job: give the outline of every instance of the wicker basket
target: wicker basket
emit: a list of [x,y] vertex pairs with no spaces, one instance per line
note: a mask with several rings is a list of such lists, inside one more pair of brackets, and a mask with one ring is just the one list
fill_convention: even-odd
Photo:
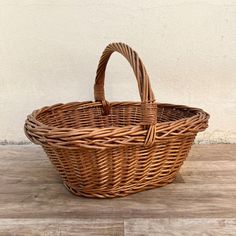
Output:
[[[35,111],[27,117],[25,124],[25,133],[31,141],[42,146],[61,177],[65,186],[74,194],[89,197],[109,198],[126,195],[144,190],[166,185],[174,180],[179,169],[185,160],[197,133],[206,129],[208,125],[209,115],[201,109],[178,105],[156,103],[145,67],[135,51],[123,43],[112,43],[106,47],[99,62],[94,89],[95,102],[75,102],[44,107]],[[105,70],[110,56],[115,51],[123,55],[129,62],[132,67],[137,80],[141,102],[115,102],[109,103],[105,100],[104,89]]]

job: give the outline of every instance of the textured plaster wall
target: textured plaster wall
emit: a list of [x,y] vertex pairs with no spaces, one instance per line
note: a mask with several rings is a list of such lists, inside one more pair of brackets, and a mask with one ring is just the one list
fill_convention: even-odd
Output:
[[[96,68],[101,52],[108,43],[115,41],[121,41],[125,42],[137,50],[146,66],[150,76],[154,92],[158,101],[201,107],[211,114],[210,126],[206,133],[198,135],[197,142],[236,142],[236,1],[228,0],[194,0],[115,0],[92,0],[88,1],[76,0],[0,0],[0,142],[27,142],[23,132],[23,125],[26,115],[34,109],[46,105],[61,102],[93,100],[93,85]],[[139,100],[136,82],[128,63],[119,55],[113,55],[109,64],[107,72],[106,89],[108,100]]]

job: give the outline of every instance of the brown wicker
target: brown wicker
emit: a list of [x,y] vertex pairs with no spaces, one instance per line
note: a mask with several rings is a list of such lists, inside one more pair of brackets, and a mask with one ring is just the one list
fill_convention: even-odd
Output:
[[[108,198],[122,196],[152,188],[166,185],[174,180],[179,169],[185,160],[197,133],[206,129],[208,125],[209,115],[201,109],[178,105],[156,103],[145,67],[135,51],[123,43],[112,43],[106,47],[99,62],[94,89],[95,101],[67,103],[44,107],[35,111],[27,117],[25,124],[25,132],[28,138],[33,142],[41,145],[61,176],[64,184],[73,194],[89,197]],[[115,51],[121,53],[129,62],[132,67],[137,80],[141,102],[115,102],[109,103],[105,100],[104,91],[104,82],[106,66],[111,55]]]

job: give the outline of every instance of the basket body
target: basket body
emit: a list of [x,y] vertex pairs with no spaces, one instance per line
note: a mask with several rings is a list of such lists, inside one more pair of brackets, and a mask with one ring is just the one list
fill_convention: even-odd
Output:
[[[99,63],[95,85],[95,102],[76,102],[45,107],[35,111],[27,117],[25,124],[25,133],[32,142],[41,145],[60,175],[65,186],[74,194],[87,197],[109,198],[123,196],[144,190],[166,185],[174,180],[181,166],[186,158],[197,133],[206,129],[208,125],[209,115],[201,109],[178,105],[156,103],[145,68],[136,53],[126,45],[120,43],[109,45],[104,52]],[[117,102],[109,103],[105,100],[103,88],[106,64],[113,51],[117,51],[125,56],[132,66],[137,80],[140,94],[141,102]]]
[[[140,122],[141,116],[141,103],[111,103],[111,113],[107,116],[102,115],[103,109],[100,103],[87,102],[89,103],[76,103],[47,107],[33,113],[28,119],[26,123],[26,134],[32,141],[41,145],[52,163],[54,165],[61,177],[65,186],[73,193],[79,196],[105,198],[118,197],[145,190],[166,185],[174,180],[180,168],[187,156],[196,135],[199,130],[203,130],[207,125],[208,115],[201,110],[187,107],[168,104],[158,104],[158,114],[157,118],[158,124],[157,133],[158,137],[153,145],[145,147],[143,144],[146,134],[142,132],[142,128],[138,129],[136,133],[128,135],[128,129],[132,129]],[[50,136],[50,132],[46,129],[47,133],[43,134],[43,128],[36,132],[34,128],[36,124],[31,121],[35,116],[38,122],[49,125],[54,128],[51,132],[57,132],[54,130],[57,126],[58,132],[56,139]],[[66,134],[72,132],[70,127],[73,127],[83,132],[73,137],[73,135],[64,136],[59,132],[62,127],[65,129]],[[106,133],[106,129],[110,129],[104,142],[102,138]],[[130,144],[126,140],[132,140]],[[98,132],[96,136],[94,130]],[[91,145],[87,140],[90,140]]]
[[112,148],[105,150],[97,150],[95,149],[89,150],[82,148],[71,150],[60,148],[54,148],[50,146],[43,146],[44,149],[51,161],[56,168],[63,180],[64,185],[73,193],[79,196],[104,198],[108,198],[124,196],[151,188],[160,187],[172,182],[175,178],[178,171],[186,158],[192,144],[194,136],[180,138],[166,142],[157,142],[154,146],[147,148],[140,146],[127,146]]

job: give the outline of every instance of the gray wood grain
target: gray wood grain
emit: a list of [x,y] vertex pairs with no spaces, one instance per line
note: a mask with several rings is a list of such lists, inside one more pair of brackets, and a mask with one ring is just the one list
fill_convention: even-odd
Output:
[[139,218],[141,215],[143,218],[184,217],[234,217],[236,210],[236,187],[229,185],[224,185],[219,187],[217,184],[213,185],[199,185],[193,186],[190,184],[174,184],[158,189],[143,192],[123,198],[99,200],[95,199],[78,198],[69,193],[62,185],[56,185],[38,186],[38,189],[30,193],[24,192],[20,194],[0,194],[0,218],[12,218],[24,217],[26,218],[63,217],[106,218]]
[[220,161],[185,161],[185,162],[180,170],[180,173],[182,177],[182,180],[186,183],[190,183],[194,185],[197,184],[236,184],[236,175],[234,174],[236,171],[236,161],[228,160],[224,161],[224,160]]
[[[236,145],[194,145],[187,160],[182,167],[176,180],[171,184],[164,187],[142,192],[137,194],[130,195],[124,198],[108,199],[91,199],[75,196],[66,190],[62,183],[60,178],[39,146],[27,145],[29,146],[0,146],[0,235],[77,235],[78,229],[84,224],[84,230],[80,229],[83,235],[91,235],[95,232],[99,233],[104,231],[108,235],[123,235],[122,226],[125,220],[126,235],[159,235],[155,230],[162,225],[166,231],[169,221],[172,225],[168,235],[184,235],[188,235],[187,225],[203,229],[202,235],[214,235],[215,229],[222,228],[221,234],[229,235],[234,228],[236,213]],[[100,228],[90,232],[86,227]],[[64,226],[60,228],[61,222],[65,222]],[[143,225],[144,231],[138,229]],[[186,228],[177,227],[182,224]],[[19,234],[12,234],[13,230]],[[146,234],[150,228],[150,234]],[[76,232],[71,229],[76,228]]]
[[189,156],[188,160],[195,161],[195,160],[200,161],[225,161],[225,160],[236,161],[236,144],[213,144],[207,145],[205,144],[201,145],[196,145],[196,144],[192,146]]
[[2,219],[0,222],[0,236],[82,236],[86,235],[91,236],[120,236],[124,235],[123,222],[121,219],[120,221],[114,220],[96,220],[72,219],[73,220],[67,219],[19,219]]
[[202,218],[200,219],[134,219],[126,220],[124,224],[125,230],[125,236],[156,236],[158,235],[163,236],[236,236],[236,218],[232,219],[212,219]]

